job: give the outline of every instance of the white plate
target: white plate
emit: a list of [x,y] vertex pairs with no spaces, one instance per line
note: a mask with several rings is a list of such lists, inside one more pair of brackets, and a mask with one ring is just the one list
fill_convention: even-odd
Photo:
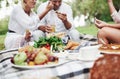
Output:
[[79,53],[71,53],[73,54],[69,54],[67,57],[67,59],[75,60],[86,61],[94,61],[100,57],[103,55],[100,55],[96,57],[92,58],[88,58],[87,60],[87,58],[83,58]]
[[21,69],[31,69],[42,68],[53,67],[64,64],[65,63],[70,62],[68,60],[60,59],[60,57],[58,63],[55,63],[42,65],[29,66],[24,66],[16,65],[12,63],[11,63],[13,67]]
[[98,58],[102,56],[103,55],[99,55],[99,56],[92,58],[92,57],[88,59],[86,58],[84,58],[79,56],[79,58],[78,59],[82,61],[94,61],[98,59]]

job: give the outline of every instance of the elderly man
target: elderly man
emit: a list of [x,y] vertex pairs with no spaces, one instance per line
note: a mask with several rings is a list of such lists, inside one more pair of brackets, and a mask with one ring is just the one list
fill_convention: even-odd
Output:
[[73,21],[72,10],[70,6],[62,2],[62,0],[50,0],[42,4],[38,7],[37,13],[40,14],[41,14],[42,19],[38,25],[39,27],[38,29],[42,31],[44,33],[41,35],[45,35],[45,32],[50,32],[52,28],[51,27],[53,24],[55,27],[55,31],[56,33],[60,32],[64,32],[68,35],[69,35],[72,40],[76,41],[80,41],[79,36],[79,32],[74,28]]

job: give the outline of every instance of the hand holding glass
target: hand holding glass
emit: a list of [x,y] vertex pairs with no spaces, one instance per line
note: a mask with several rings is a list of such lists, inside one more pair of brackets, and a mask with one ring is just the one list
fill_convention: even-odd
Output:
[[55,32],[55,25],[50,25],[46,27],[46,31],[47,33],[51,33]]
[[53,25],[55,24],[51,25],[52,29],[51,32],[55,32],[55,25]]

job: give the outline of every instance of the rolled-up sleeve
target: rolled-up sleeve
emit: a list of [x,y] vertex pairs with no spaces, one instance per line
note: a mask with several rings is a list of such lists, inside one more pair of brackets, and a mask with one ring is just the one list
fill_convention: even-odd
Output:
[[115,11],[111,14],[111,16],[113,19],[115,23],[120,23],[120,9],[119,12]]

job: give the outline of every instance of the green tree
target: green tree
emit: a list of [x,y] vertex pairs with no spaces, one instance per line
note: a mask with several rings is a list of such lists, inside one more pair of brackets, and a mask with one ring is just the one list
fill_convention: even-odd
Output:
[[[89,13],[89,15],[88,19],[95,17],[96,17],[102,20],[107,21],[111,21],[112,20],[110,16],[109,8],[108,7],[107,0],[75,0],[71,3],[68,3],[72,6],[73,12],[73,16],[75,17],[77,15],[82,14],[86,15],[86,13]],[[120,0],[113,0],[115,6],[117,10],[120,9],[120,4],[119,6]]]

